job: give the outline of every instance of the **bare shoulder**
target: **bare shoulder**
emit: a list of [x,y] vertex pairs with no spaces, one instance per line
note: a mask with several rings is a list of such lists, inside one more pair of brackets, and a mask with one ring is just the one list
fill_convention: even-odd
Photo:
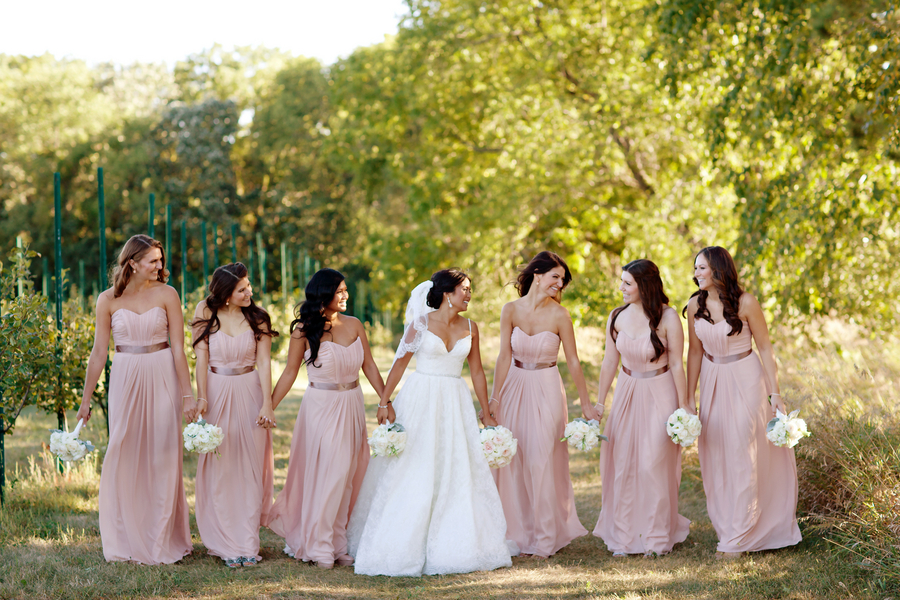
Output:
[[473,336],[477,336],[479,332],[479,329],[477,323],[473,320],[468,318],[468,322],[466,326],[471,326],[471,332]]
[[548,308],[551,312],[553,318],[567,321],[571,323],[571,316],[567,308],[555,301],[549,304]]
[[692,296],[688,303],[688,313],[690,316],[694,316],[698,309],[699,296]]
[[745,291],[741,295],[739,299],[739,316],[745,315],[747,311],[754,311],[761,310],[759,302],[753,294]]
[[293,339],[300,340],[305,339],[305,333],[303,329],[303,324],[301,323],[296,326],[291,333],[291,338]]
[[195,318],[207,319],[212,315],[211,311],[208,307],[205,299],[199,302],[196,308],[195,313]]
[[667,326],[681,327],[681,320],[677,310],[670,306],[667,306],[663,311],[661,322]]
[[165,303],[169,303],[173,302],[180,304],[181,300],[175,288],[164,283],[155,281],[150,289],[152,293],[158,297]]
[[97,309],[109,309],[111,304],[115,298],[114,294],[114,290],[111,288],[106,290],[99,294],[97,298],[96,305]]

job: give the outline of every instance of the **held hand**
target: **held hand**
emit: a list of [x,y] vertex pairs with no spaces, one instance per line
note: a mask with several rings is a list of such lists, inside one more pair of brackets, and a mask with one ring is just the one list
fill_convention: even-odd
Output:
[[498,426],[498,422],[494,419],[492,415],[482,415],[481,420],[485,427],[494,427]]
[[389,420],[390,415],[391,405],[390,404],[383,408],[379,407],[376,414],[376,420],[379,425],[383,424]]
[[688,413],[692,415],[697,415],[696,406],[696,402],[692,400],[692,401],[684,403],[680,408],[682,408]]
[[256,421],[257,425],[266,429],[272,429],[277,427],[275,420],[274,411],[270,408],[263,406],[260,410],[258,417]]
[[91,416],[91,408],[89,402],[88,404],[82,403],[76,416],[76,422],[79,420],[83,420],[84,424],[87,424]]
[[196,401],[191,397],[190,399],[184,398],[185,401],[183,405],[183,415],[185,419],[188,423],[193,423],[196,419],[198,414],[198,405]]
[[595,420],[599,422],[602,418],[604,410],[604,405],[599,403],[595,405],[586,404],[588,405],[582,405],[582,413],[585,419],[591,420]]

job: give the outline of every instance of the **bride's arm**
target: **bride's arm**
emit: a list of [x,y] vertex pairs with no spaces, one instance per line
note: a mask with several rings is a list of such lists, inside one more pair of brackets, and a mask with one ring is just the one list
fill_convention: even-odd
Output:
[[487,384],[483,366],[481,361],[479,339],[479,333],[477,325],[472,321],[472,340],[470,353],[467,358],[471,376],[476,395],[482,408],[482,421],[485,426],[497,426],[497,422],[490,413],[487,392]]
[[390,402],[390,397],[401,378],[413,354],[414,353],[410,352],[395,360],[391,368],[384,386],[376,417],[379,425],[388,420],[395,421],[395,415],[394,410]]

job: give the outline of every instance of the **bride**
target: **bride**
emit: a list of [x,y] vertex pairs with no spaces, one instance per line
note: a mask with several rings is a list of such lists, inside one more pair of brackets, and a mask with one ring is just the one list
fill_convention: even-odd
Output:
[[[477,326],[458,314],[466,310],[472,293],[468,276],[457,268],[439,271],[413,291],[406,310],[407,327],[386,383],[376,418],[382,424],[396,410],[396,420],[407,430],[407,446],[399,457],[374,458],[370,463],[348,527],[349,553],[355,557],[355,573],[370,575],[413,576],[469,572],[511,566],[510,550],[506,542],[506,524],[499,495],[482,451],[471,395],[461,376],[462,364],[468,360],[475,391],[483,410],[485,425],[496,425],[487,404],[487,387],[480,356]],[[390,396],[414,353],[417,366],[397,396],[395,409],[391,409]]]

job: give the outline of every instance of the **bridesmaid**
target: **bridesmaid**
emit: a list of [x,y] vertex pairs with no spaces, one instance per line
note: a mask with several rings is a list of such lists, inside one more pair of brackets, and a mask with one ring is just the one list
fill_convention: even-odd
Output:
[[639,259],[624,265],[619,288],[625,304],[612,311],[608,320],[606,346],[599,382],[599,407],[601,411],[621,359],[622,365],[604,433],[610,441],[601,446],[600,469],[602,484],[602,503],[601,512],[593,534],[601,538],[616,558],[636,553],[651,557],[669,553],[675,544],[683,542],[688,536],[690,521],[678,513],[678,492],[681,476],[681,448],[672,442],[666,431],[666,420],[678,408],[685,405],[685,377],[683,367],[684,333],[677,312],[669,306],[657,266],[649,260]]
[[520,298],[505,305],[501,313],[501,349],[495,366],[494,387],[490,407],[499,424],[511,430],[518,443],[518,450],[510,465],[494,472],[507,523],[507,537],[517,543],[522,556],[546,559],[577,538],[588,533],[578,519],[569,471],[567,443],[561,441],[568,418],[565,390],[556,364],[561,342],[581,400],[583,415],[589,419],[599,419],[600,415],[591,403],[577,354],[574,332],[570,315],[556,300],[572,278],[568,267],[560,256],[544,250],[534,257],[519,275],[516,285]]
[[275,426],[271,395],[271,374],[270,357],[272,338],[279,334],[272,330],[270,316],[254,303],[247,269],[241,262],[218,267],[212,277],[207,298],[197,305],[192,325],[193,346],[197,357],[196,372],[198,403],[207,420],[223,429],[224,439],[218,450],[221,455],[200,454],[197,465],[195,514],[200,535],[210,554],[222,558],[229,567],[254,566],[259,560],[259,529],[266,519],[272,503],[274,466],[271,429]]
[[107,561],[124,561],[150,565],[174,563],[193,551],[182,477],[182,441],[181,416],[183,404],[186,417],[191,421],[198,411],[193,398],[188,364],[184,352],[184,325],[180,299],[174,289],[166,284],[168,277],[162,244],[146,235],[136,235],[129,239],[120,252],[113,276],[113,287],[101,293],[97,299],[95,339],[86,372],[82,403],[76,417],[87,422],[91,415],[90,399],[106,363],[110,333],[114,339],[116,352],[112,363],[109,393],[109,441],[102,468],[99,493],[99,523],[104,556]]
[[294,429],[286,482],[272,509],[268,527],[286,540],[285,552],[299,560],[315,562],[319,568],[331,569],[335,562],[344,566],[353,565],[353,559],[348,555],[346,530],[369,460],[363,393],[359,385],[360,367],[380,398],[384,384],[371,353],[363,324],[356,318],[344,316],[349,295],[344,276],[336,270],[325,268],[314,274],[305,288],[306,300],[299,306],[297,319],[293,321],[287,364],[275,387],[273,402],[276,407],[290,390],[302,364],[306,365],[309,385],[304,395]]
[[[687,386],[693,407],[694,390],[700,382],[700,416],[703,428],[698,447],[708,513],[718,536],[717,558],[733,558],[745,552],[780,548],[800,543],[801,537],[796,518],[798,487],[794,450],[774,446],[766,439],[766,425],[777,409],[787,412],[778,392],[777,369],[764,315],[756,298],[741,288],[733,259],[725,249],[714,246],[702,249],[694,261],[694,283],[699,286],[686,308],[690,341],[687,372]],[[751,338],[756,341],[759,357],[752,351]]]

